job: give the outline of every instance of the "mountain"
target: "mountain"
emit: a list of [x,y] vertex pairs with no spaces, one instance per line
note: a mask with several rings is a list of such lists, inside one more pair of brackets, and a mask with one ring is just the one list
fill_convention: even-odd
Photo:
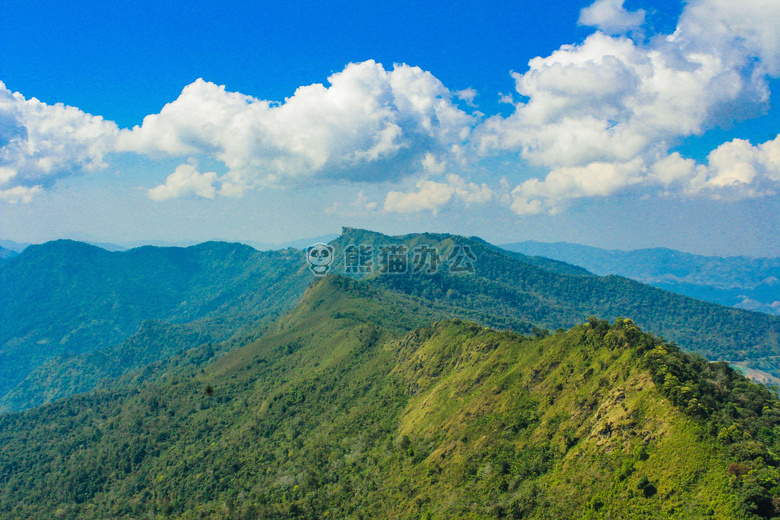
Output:
[[[665,518],[768,519],[780,513],[779,462],[780,401],[723,363],[708,363],[639,330],[631,320],[595,320],[535,340],[511,331],[496,331],[468,321],[441,319],[430,301],[337,276],[328,276],[312,284],[299,304],[260,337],[205,364],[182,364],[133,387],[94,391],[24,412],[0,415],[0,519],[34,518],[89,519],[120,518],[223,519],[397,518],[401,519],[490,518]],[[210,346],[192,348],[192,356]]]
[[[293,250],[261,252],[240,244],[208,243],[186,248],[143,248],[113,253],[81,243],[61,241],[30,247],[23,254],[0,265],[0,406],[0,411],[20,410],[91,389],[150,364],[160,363],[202,343],[215,343],[268,323],[291,307],[314,276],[307,268],[303,253]],[[482,240],[445,234],[420,234],[392,237],[364,230],[348,228],[331,244],[335,252],[331,272],[360,278],[376,287],[410,295],[435,305],[442,316],[473,320],[487,326],[543,336],[550,330],[573,327],[593,315],[610,320],[622,317],[633,319],[640,327],[714,360],[726,360],[744,367],[749,373],[780,377],[780,318],[715,305],[656,289],[619,276],[600,277],[567,263],[505,251]],[[366,273],[348,273],[345,253],[356,244],[373,251],[374,269]],[[405,249],[409,270],[398,274],[381,273],[381,250]],[[434,251],[439,260],[435,274],[414,273],[414,249]],[[454,272],[453,265],[457,258],[472,271]]]
[[275,317],[294,304],[307,284],[301,252],[292,250],[261,252],[240,244],[208,243],[186,248],[166,248],[144,247],[122,252],[111,252],[83,243],[63,240],[27,247],[20,255],[0,264],[0,396],[7,393],[38,367],[57,356],[70,356],[102,349],[120,343],[139,330],[144,321],[155,320],[181,324],[207,318],[220,322],[213,329],[221,340],[243,326],[268,317]]
[[25,243],[21,243],[9,240],[4,240],[4,239],[0,241],[0,247],[13,251],[17,253],[20,253],[31,244]]
[[[250,246],[259,251],[277,250],[290,248],[297,249],[303,249],[308,246],[318,243],[326,243],[331,241],[339,236],[338,234],[328,234],[319,236],[275,243],[261,242],[249,240],[241,240],[240,243]],[[166,247],[186,247],[197,245],[198,242],[192,241],[174,241],[152,240],[147,240],[143,241],[136,241],[122,244],[122,245],[95,243],[94,244],[108,250],[121,250],[145,246]],[[215,238],[208,242],[226,242],[228,241]]]
[[14,256],[18,255],[18,253],[12,250],[3,248],[4,247],[0,247],[0,261],[10,258]]
[[500,246],[507,250],[559,260],[581,266],[598,275],[618,274],[663,289],[723,305],[780,315],[780,258],[712,257],[695,255],[663,248],[643,249],[629,251],[607,250],[565,242],[551,243],[528,241]]
[[172,324],[151,320],[143,322],[137,332],[117,345],[78,354],[65,353],[51,358],[30,372],[27,376],[0,399],[0,413],[31,408],[79,393],[87,392],[105,384],[116,384],[116,379],[130,372],[151,367],[201,345],[208,344],[230,336],[232,330],[221,327],[218,320],[205,319],[185,324]]
[[[480,239],[440,234],[420,234],[401,237],[389,237],[368,231],[346,228],[339,239],[333,242],[335,248],[334,273],[344,273],[343,251],[352,244],[360,244],[378,251],[401,245],[410,251],[423,245],[437,251],[443,262],[436,274],[422,278],[409,270],[403,274],[387,275],[376,272],[380,266],[367,277],[382,287],[482,312],[486,316],[502,317],[525,320],[541,328],[569,328],[593,315],[603,319],[631,318],[643,329],[677,343],[686,350],[700,353],[713,360],[745,361],[750,368],[764,370],[777,378],[780,374],[780,318],[763,314],[720,306],[652,287],[620,276],[596,276],[565,263],[509,253]],[[473,255],[473,272],[452,273],[447,263],[452,254],[465,248]]]
[[84,242],[108,251],[111,252],[118,252],[125,251],[130,248],[124,246],[112,243],[102,242],[98,242],[86,241]]

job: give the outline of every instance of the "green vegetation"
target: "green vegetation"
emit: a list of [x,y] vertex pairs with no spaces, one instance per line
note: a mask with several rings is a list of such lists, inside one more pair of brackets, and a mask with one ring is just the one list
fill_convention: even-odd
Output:
[[[247,334],[261,329],[294,305],[313,276],[306,268],[301,251],[258,252],[240,244],[209,243],[187,248],[144,248],[112,253],[93,246],[65,240],[27,248],[22,254],[0,264],[0,411],[20,410],[98,387],[113,387],[110,380],[144,368],[145,379],[164,372],[181,350],[234,338],[225,348],[243,344]],[[612,320],[620,316],[630,317],[642,328],[714,360],[727,360],[780,377],[780,318],[721,307],[653,288],[618,276],[598,277],[570,264],[508,252],[480,240],[443,234],[421,234],[393,237],[347,227],[337,241],[333,273],[343,273],[343,251],[350,244],[374,245],[399,244],[410,250],[421,243],[437,248],[444,259],[457,246],[467,245],[476,257],[474,274],[453,275],[442,268],[435,274],[377,275],[364,276],[371,285],[416,297],[420,305],[436,310],[442,318],[468,319],[496,328],[526,333],[569,328],[584,321],[591,314]]]
[[116,346],[89,352],[79,355],[67,355],[54,357],[35,370],[3,398],[0,411],[9,411],[27,409],[75,394],[89,391],[103,384],[112,384],[114,379],[141,368],[149,370],[151,366],[171,357],[203,344],[215,342],[229,335],[229,331],[220,330],[218,320],[203,320],[187,324],[173,325],[157,321],[144,322],[136,334]]
[[0,415],[0,518],[82,519],[129,518],[215,519],[318,518],[488,519],[493,518],[687,518],[754,519],[779,516],[780,403],[764,388],[753,384],[723,363],[711,364],[643,332],[630,320],[618,319],[614,324],[594,318],[553,335],[537,329],[534,339],[512,331],[498,331],[461,319],[441,320],[448,308],[369,284],[331,275],[311,286],[300,304],[259,337],[246,336],[246,343],[203,345],[172,357],[165,370],[147,378],[136,372],[135,383],[98,390],[24,412]]
[[[124,252],[109,252],[94,246],[65,240],[29,247],[21,254],[0,264],[0,399],[48,361],[58,357],[70,357],[117,345],[135,333],[145,334],[141,325],[149,319],[178,324],[207,319],[210,334],[216,339],[223,339],[247,326],[255,326],[258,320],[274,318],[292,307],[300,297],[309,279],[302,268],[301,253],[293,250],[261,252],[239,244],[207,243],[187,248],[166,248],[144,247]],[[47,399],[45,394],[21,395],[21,389],[1,405],[7,408],[21,402],[35,403]],[[53,381],[52,364],[42,373],[38,372],[26,386],[32,389],[42,380]],[[160,352],[159,346],[150,340],[149,354]],[[70,387],[69,382],[55,383],[61,392]],[[93,363],[87,358],[76,363],[81,367]],[[102,377],[116,375],[111,368]],[[139,359],[153,361],[145,353]],[[162,349],[161,355],[168,355],[168,350]]]
[[378,244],[402,242],[410,248],[423,242],[437,248],[445,258],[455,244],[468,244],[476,257],[474,274],[453,275],[443,271],[429,276],[415,274],[374,277],[374,282],[383,287],[479,311],[486,315],[521,319],[552,330],[571,327],[593,314],[611,320],[621,316],[632,318],[643,329],[675,342],[686,350],[700,353],[712,360],[746,361],[747,365],[780,377],[777,361],[780,357],[780,317],[723,307],[658,289],[618,276],[601,277],[578,274],[566,274],[545,269],[480,240],[446,235],[423,234],[392,238],[366,231],[346,229],[336,243],[341,250],[350,243]]
[[605,250],[571,243],[546,243],[530,241],[503,245],[506,249],[530,255],[542,255],[534,258],[547,257],[578,265],[599,275],[621,275],[660,288],[718,304],[780,315],[780,290],[780,258],[716,257],[695,255],[664,248],[642,249],[630,251]]

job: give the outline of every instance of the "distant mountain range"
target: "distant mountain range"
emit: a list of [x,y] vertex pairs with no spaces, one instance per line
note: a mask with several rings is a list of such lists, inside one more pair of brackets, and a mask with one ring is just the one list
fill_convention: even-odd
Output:
[[[170,241],[156,240],[136,241],[119,244],[108,242],[99,242],[87,240],[75,240],[99,247],[111,252],[118,252],[145,246],[166,247],[187,247],[203,243],[196,241]],[[317,243],[326,243],[338,237],[338,233],[277,243],[270,243],[254,241],[237,241],[243,244],[248,245],[259,251],[265,251],[285,249],[289,248],[302,249]],[[8,240],[0,240],[0,259],[22,252],[30,244],[16,242]],[[219,242],[235,242],[222,240],[209,240]]]
[[0,248],[0,260],[7,259],[5,258],[10,258],[19,254],[15,251],[1,247]]
[[[260,252],[244,245],[213,242],[185,248],[143,247],[122,252],[111,252],[80,242],[58,241],[27,247],[22,254],[0,263],[0,410],[19,410],[92,389],[106,378],[115,378],[146,365],[160,362],[203,343],[223,341],[251,328],[257,329],[290,309],[314,278],[301,251],[292,249]],[[331,273],[362,278],[374,286],[415,297],[436,307],[445,316],[472,320],[494,327],[543,336],[550,330],[575,326],[593,315],[602,319],[631,318],[641,327],[711,359],[727,360],[780,378],[780,318],[716,305],[668,292],[619,276],[600,277],[568,263],[510,252],[478,239],[445,234],[420,234],[392,237],[364,230],[348,228],[331,244],[335,252]],[[435,251],[441,263],[435,273],[382,274],[380,250],[394,247],[409,254],[422,247]],[[344,252],[357,245],[374,250],[374,269],[369,273],[349,273]],[[452,260],[456,253],[471,255],[473,272],[454,273]]]
[[629,251],[607,250],[564,242],[548,243],[528,241],[502,245],[507,250],[555,259],[580,266],[598,275],[621,275],[663,289],[723,305],[780,315],[780,258],[718,257],[700,256],[663,248],[643,249]]
[[9,240],[0,239],[0,248],[7,249],[19,253],[25,249],[30,244],[26,243],[22,243]]

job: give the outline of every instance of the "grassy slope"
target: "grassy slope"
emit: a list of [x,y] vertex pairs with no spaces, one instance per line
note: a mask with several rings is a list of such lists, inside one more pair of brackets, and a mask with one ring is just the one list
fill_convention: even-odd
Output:
[[[715,440],[711,422],[682,413],[678,402],[691,391],[664,382],[664,394],[656,385],[660,374],[675,372],[686,386],[687,357],[669,358],[660,343],[625,323],[610,327],[599,321],[536,341],[511,332],[497,332],[469,322],[441,321],[430,327],[416,328],[439,318],[439,313],[411,298],[330,276],[310,289],[301,304],[259,339],[199,369],[191,363],[130,390],[93,392],[23,413],[0,416],[0,518],[40,517],[43,513],[59,518],[146,518],[150,513],[169,518],[748,518],[743,490],[759,478],[777,483],[777,471],[763,461],[772,457],[754,445],[748,457]],[[756,400],[769,426],[780,424],[780,403],[767,397]],[[733,381],[754,388],[727,367],[720,367]],[[726,467],[737,460],[745,467],[730,477]],[[733,398],[735,422],[746,404]],[[739,428],[755,436],[758,426],[742,422]]]

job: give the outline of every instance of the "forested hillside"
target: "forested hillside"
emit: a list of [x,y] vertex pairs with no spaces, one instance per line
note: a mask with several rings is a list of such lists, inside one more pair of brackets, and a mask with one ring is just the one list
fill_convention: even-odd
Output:
[[351,244],[369,244],[379,248],[384,244],[403,244],[410,251],[421,244],[427,244],[438,251],[445,260],[455,248],[467,246],[474,256],[474,273],[450,273],[444,263],[434,275],[422,277],[410,271],[404,274],[390,275],[374,273],[371,278],[380,286],[479,311],[486,315],[509,316],[526,320],[543,329],[568,328],[592,315],[611,320],[620,317],[632,318],[643,329],[678,343],[683,349],[700,353],[712,360],[746,361],[750,366],[767,371],[776,377],[780,377],[780,317],[724,307],[655,288],[618,276],[598,277],[568,270],[566,264],[548,263],[545,269],[539,265],[542,260],[512,255],[479,239],[437,234],[422,234],[403,237],[389,237],[368,231],[347,228],[337,242],[337,255]]
[[[293,250],[259,252],[240,244],[208,243],[186,248],[144,248],[112,253],[85,244],[63,241],[29,247],[24,253],[0,265],[0,395],[0,410],[20,410],[88,390],[150,363],[157,363],[204,342],[216,342],[269,323],[294,304],[314,275],[307,268],[304,252]],[[654,288],[617,276],[599,277],[577,267],[557,261],[511,253],[480,240],[444,234],[418,234],[394,238],[368,231],[347,228],[333,244],[335,257],[329,272],[365,279],[375,286],[427,299],[442,311],[442,316],[472,319],[484,325],[526,333],[569,328],[595,314],[603,319],[632,318],[640,327],[714,360],[729,360],[780,377],[780,318],[715,305]],[[381,273],[381,249],[393,246],[404,250],[411,267],[403,274]],[[374,269],[369,272],[348,272],[345,253],[351,246],[373,248]],[[423,246],[436,252],[440,260],[435,273],[417,273],[412,267],[414,250]],[[469,251],[472,271],[450,272],[453,251]]]
[[25,412],[0,416],[0,518],[201,518],[401,518],[405,519],[498,518],[690,518],[757,519],[780,515],[777,450],[780,446],[780,402],[724,364],[710,364],[642,332],[628,319],[610,324],[597,318],[539,340],[508,331],[495,331],[470,322],[443,320],[419,300],[330,275],[310,288],[302,302],[263,336],[206,365],[184,364],[128,390],[98,391]]
[[628,277],[653,286],[718,304],[780,315],[780,258],[718,257],[695,255],[664,248],[642,249],[629,251],[607,250],[565,242],[549,243],[528,241],[503,245],[507,250],[559,260],[581,266],[598,275],[615,274]]
[[300,296],[307,281],[302,272],[300,252],[293,250],[261,252],[239,244],[207,243],[187,248],[166,248],[144,247],[124,252],[109,252],[94,246],[70,241],[58,241],[30,246],[20,255],[0,264],[0,395],[7,393],[38,367],[57,356],[71,356],[116,345],[138,331],[145,320],[160,320],[172,323],[184,323],[206,318],[212,319],[211,332],[221,339],[255,320],[289,309]]

